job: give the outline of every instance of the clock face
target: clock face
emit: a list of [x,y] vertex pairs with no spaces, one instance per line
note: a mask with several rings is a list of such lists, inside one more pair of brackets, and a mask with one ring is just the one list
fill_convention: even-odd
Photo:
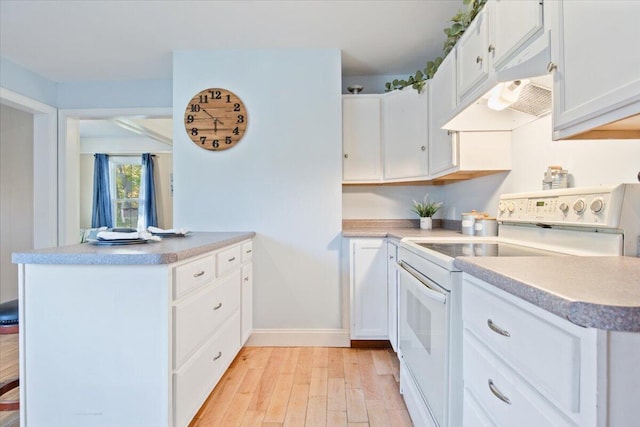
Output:
[[221,151],[232,147],[240,141],[245,133],[248,122],[248,116],[244,105],[240,98],[232,92],[222,88],[210,88],[197,93],[190,101],[185,111],[184,122],[186,131],[191,140],[201,148],[213,151]]

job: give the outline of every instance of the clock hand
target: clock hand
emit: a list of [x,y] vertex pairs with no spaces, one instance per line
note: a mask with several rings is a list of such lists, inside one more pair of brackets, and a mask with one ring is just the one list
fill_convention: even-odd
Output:
[[202,109],[203,113],[204,112],[215,121],[217,119],[209,113],[203,108]]

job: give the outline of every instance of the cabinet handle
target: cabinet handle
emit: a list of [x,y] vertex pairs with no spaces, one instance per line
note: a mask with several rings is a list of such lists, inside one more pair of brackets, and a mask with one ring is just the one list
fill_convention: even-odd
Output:
[[393,260],[395,258],[393,257],[395,256],[391,255],[390,254],[389,259]]
[[506,337],[510,337],[510,333],[496,325],[491,319],[488,319],[487,322],[488,327],[495,332],[501,335]]
[[344,158],[347,159],[349,158],[349,155],[348,154],[344,154]]
[[232,262],[237,258],[233,257],[229,259],[228,258],[228,262]]
[[220,353],[219,351],[218,353],[213,359],[213,361],[215,361],[219,359],[222,355],[221,351]]
[[488,51],[489,53],[493,53],[495,52],[495,48],[491,43],[488,47]]
[[195,278],[203,276],[205,273],[205,271],[200,271],[200,272],[193,274],[194,279]]
[[244,278],[244,281],[247,282],[249,281],[249,277],[248,276]]
[[250,249],[245,252],[248,254],[252,252],[253,251]]
[[558,68],[556,64],[552,62],[549,62],[547,66],[547,71],[550,73],[557,69]]
[[476,61],[477,64],[481,64],[483,62],[483,58],[481,56],[477,56]]
[[509,398],[507,397],[496,387],[491,379],[490,380],[489,378],[488,383],[489,388],[494,395],[495,396],[502,401],[510,405],[511,403]]
[[425,151],[426,149],[426,147],[425,146],[421,146],[421,151]]
[[222,303],[221,301],[218,305],[213,308],[214,311],[220,309],[222,307]]

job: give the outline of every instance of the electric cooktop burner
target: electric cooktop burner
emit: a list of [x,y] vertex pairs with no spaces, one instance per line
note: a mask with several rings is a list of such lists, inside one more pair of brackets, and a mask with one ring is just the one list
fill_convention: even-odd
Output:
[[443,254],[453,258],[461,256],[494,257],[517,256],[545,256],[560,255],[560,254],[548,251],[527,247],[504,243],[421,243],[415,242],[420,246]]

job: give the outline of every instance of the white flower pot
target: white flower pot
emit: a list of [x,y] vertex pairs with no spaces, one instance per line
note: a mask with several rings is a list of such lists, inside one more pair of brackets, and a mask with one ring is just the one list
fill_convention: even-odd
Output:
[[432,218],[430,217],[421,217],[420,220],[420,228],[423,229],[432,229]]

